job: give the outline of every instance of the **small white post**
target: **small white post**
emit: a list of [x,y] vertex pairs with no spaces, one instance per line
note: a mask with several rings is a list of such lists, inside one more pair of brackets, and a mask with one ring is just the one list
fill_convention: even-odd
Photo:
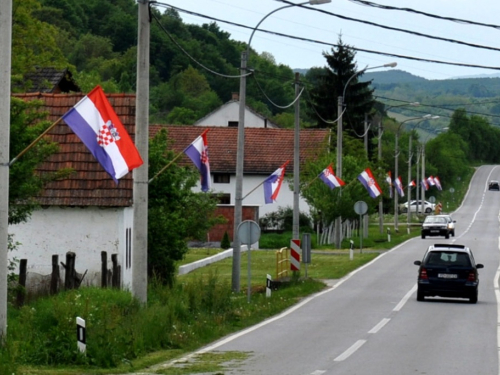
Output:
[[350,240],[350,260],[353,260],[353,248],[354,244],[353,240]]
[[271,285],[272,279],[271,275],[267,274],[266,287],[266,297],[270,297],[271,295]]
[[77,330],[77,345],[79,350],[84,354],[85,354],[86,350],[86,329],[85,320],[79,317],[76,318]]
[[387,229],[388,242],[391,242],[391,236],[390,229],[388,226]]

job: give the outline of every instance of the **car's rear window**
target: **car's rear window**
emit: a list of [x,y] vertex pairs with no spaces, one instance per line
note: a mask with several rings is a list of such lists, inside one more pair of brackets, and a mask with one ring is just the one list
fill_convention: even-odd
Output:
[[433,251],[428,253],[425,262],[426,265],[447,266],[447,267],[454,266],[470,267],[471,265],[470,259],[468,254],[460,252],[448,251]]

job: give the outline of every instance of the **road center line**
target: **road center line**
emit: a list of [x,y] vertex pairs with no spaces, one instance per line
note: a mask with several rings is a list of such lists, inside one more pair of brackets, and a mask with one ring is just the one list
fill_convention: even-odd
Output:
[[417,284],[415,284],[410,291],[407,292],[407,293],[398,304],[394,307],[393,311],[400,311],[404,305],[405,305],[408,300],[416,290],[417,288]]
[[367,333],[376,333],[386,325],[390,320],[391,319],[385,318],[384,318],[374,327]]
[[333,360],[336,361],[342,361],[346,359],[361,347],[367,340],[359,340],[349,348],[343,353]]

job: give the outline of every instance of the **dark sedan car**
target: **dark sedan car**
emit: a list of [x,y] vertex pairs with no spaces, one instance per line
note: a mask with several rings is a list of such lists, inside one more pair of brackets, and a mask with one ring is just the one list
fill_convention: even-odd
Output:
[[421,231],[421,238],[424,239],[428,236],[444,236],[447,240],[450,235],[454,235],[454,222],[449,215],[430,215],[432,216],[427,216],[422,224]]
[[489,190],[493,190],[500,191],[500,186],[499,182],[495,180],[491,180],[489,183],[488,188]]
[[477,270],[483,268],[483,264],[476,264],[471,249],[462,245],[440,244],[436,244],[429,247],[421,261],[415,261],[414,264],[419,266],[418,277],[417,301],[423,301],[425,297],[434,296],[468,298],[471,303],[476,303],[478,299],[478,291],[479,279]]

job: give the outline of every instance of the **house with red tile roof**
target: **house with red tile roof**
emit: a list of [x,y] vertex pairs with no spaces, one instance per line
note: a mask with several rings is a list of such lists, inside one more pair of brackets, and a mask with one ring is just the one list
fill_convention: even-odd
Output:
[[[87,271],[83,284],[100,284],[101,251],[107,251],[108,258],[117,253],[122,272],[121,279],[124,286],[130,285],[132,278],[133,185],[132,172],[125,176],[116,184],[66,124],[62,121],[46,135],[59,144],[59,152],[53,155],[39,167],[39,172],[52,171],[62,168],[72,168],[74,172],[63,180],[51,182],[38,198],[43,209],[34,212],[29,222],[9,227],[9,232],[15,235],[14,239],[22,244],[13,256],[28,259],[28,271],[42,275],[51,274],[51,256],[57,254],[62,261],[69,250],[76,254],[76,270],[80,273]],[[290,129],[262,128],[245,128],[245,147],[243,197],[289,159],[285,179],[276,203],[265,205],[262,186],[244,199],[243,220],[256,220],[268,212],[274,211],[280,206],[293,206],[293,193],[287,180],[292,178],[293,170],[294,131]],[[237,128],[227,127],[173,126],[150,125],[150,137],[154,136],[161,128],[166,128],[172,149],[180,153],[205,130],[209,129],[207,136],[213,193],[221,194],[223,200],[219,208],[230,221],[226,226],[215,228],[207,237],[208,241],[220,242],[225,230],[232,236],[237,144]],[[49,120],[56,121],[77,103],[84,94],[63,94],[30,93],[14,95],[25,100],[44,100]],[[131,137],[135,136],[135,94],[107,94],[108,99]],[[300,134],[300,164],[313,157],[327,147],[328,130],[302,130]],[[177,161],[182,165],[193,167],[192,162],[184,155]],[[306,201],[300,200],[300,211],[309,212]]]
[[[236,92],[232,94],[232,99],[218,108],[197,121],[193,125],[202,126],[238,127],[239,119],[239,113],[240,107],[239,96]],[[249,127],[268,128],[279,128],[279,126],[268,119],[268,118],[257,112],[247,105],[245,108],[245,128]]]

